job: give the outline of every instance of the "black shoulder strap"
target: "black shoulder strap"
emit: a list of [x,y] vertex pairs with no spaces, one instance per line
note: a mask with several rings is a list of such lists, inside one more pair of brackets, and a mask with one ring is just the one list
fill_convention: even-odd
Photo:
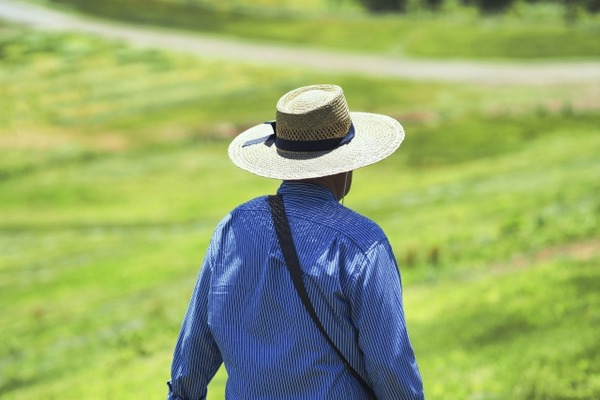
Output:
[[281,197],[272,195],[268,197],[269,203],[274,224],[279,243],[282,250],[287,267],[290,274],[296,290],[305,308],[313,321],[323,336],[331,347],[343,362],[345,367],[350,373],[361,385],[368,395],[370,399],[376,399],[373,391],[367,383],[351,365],[331,339],[321,322],[311,302],[303,282],[302,273],[296,250],[292,239],[290,227]]

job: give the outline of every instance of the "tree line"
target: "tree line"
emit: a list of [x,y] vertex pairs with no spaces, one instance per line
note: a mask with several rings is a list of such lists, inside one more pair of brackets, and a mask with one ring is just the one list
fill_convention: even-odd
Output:
[[484,13],[500,13],[508,9],[516,3],[521,2],[539,4],[546,3],[561,4],[567,8],[580,8],[592,12],[596,12],[600,11],[600,0],[356,0],[369,10],[376,12],[384,12],[388,11],[397,12],[406,12],[410,7],[414,7],[436,10],[441,9],[445,2],[450,1],[461,5],[475,7]]

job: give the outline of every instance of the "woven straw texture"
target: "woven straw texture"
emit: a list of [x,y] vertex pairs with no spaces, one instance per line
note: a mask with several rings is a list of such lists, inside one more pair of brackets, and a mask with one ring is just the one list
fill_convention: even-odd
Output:
[[261,124],[244,131],[233,140],[228,151],[230,159],[239,167],[262,177],[285,180],[299,180],[343,173],[376,163],[392,154],[400,145],[404,138],[404,130],[398,121],[385,115],[359,112],[350,112],[340,88],[333,85],[315,85],[293,91],[283,96],[277,104],[277,135],[289,140],[311,141],[343,137],[352,122],[355,130],[355,137],[349,142],[329,151],[309,152],[298,152],[279,150],[272,141],[244,146],[247,142],[273,134],[271,124]]
[[343,137],[349,129],[351,122],[348,106],[340,87],[331,85],[315,85],[298,89],[288,93],[281,98],[277,104],[276,120],[277,124],[277,135],[284,139],[296,141],[310,141],[337,138]]

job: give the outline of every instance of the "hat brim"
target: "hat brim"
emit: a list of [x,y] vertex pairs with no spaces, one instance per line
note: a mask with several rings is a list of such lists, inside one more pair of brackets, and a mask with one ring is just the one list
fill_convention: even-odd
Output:
[[236,137],[229,146],[228,153],[234,164],[243,169],[263,177],[284,180],[297,180],[321,177],[350,171],[373,164],[391,155],[401,144],[404,138],[404,131],[400,123],[394,119],[385,115],[360,112],[350,112],[355,131],[355,136],[351,141],[332,150],[315,152],[293,152],[280,150],[272,143],[261,143],[244,146],[247,142],[267,136],[273,133],[271,124],[261,124],[253,127],[243,132]]

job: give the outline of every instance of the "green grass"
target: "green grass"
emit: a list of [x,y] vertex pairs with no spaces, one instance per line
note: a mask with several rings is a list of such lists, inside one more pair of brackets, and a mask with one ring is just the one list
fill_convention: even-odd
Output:
[[99,2],[76,0],[50,0],[56,4],[72,6],[76,10],[96,16],[135,23],[154,25],[237,37],[249,40],[265,41],[340,50],[440,58],[514,59],[591,58],[600,58],[600,45],[597,38],[600,33],[600,22],[597,16],[591,16],[577,23],[566,23],[558,16],[541,18],[509,16],[483,18],[471,13],[440,13],[436,16],[419,14],[407,16],[389,15],[370,16],[364,13],[344,12],[346,1],[339,6],[325,2],[332,10],[315,12],[313,6],[305,6],[311,13],[287,10],[281,5],[267,4],[257,10],[253,8],[244,8],[245,4],[226,3],[229,7],[213,2],[179,2],[160,0],[106,0]]
[[599,367],[594,361],[600,354],[597,331],[592,327],[600,322],[600,314],[597,307],[600,299],[597,289],[599,283],[598,260],[575,261],[567,257],[559,260],[536,262],[530,259],[522,268],[504,267],[495,274],[487,273],[466,279],[430,285],[411,287],[406,306],[417,355],[421,356],[421,368],[430,398],[537,399],[589,399],[597,397],[600,389]]
[[[538,88],[498,87],[493,90],[471,86],[419,83],[221,64],[168,53],[132,49],[116,43],[69,34],[41,34],[6,28],[0,30],[0,106],[4,111],[0,121],[0,371],[0,397],[4,399],[130,399],[164,397],[172,350],[202,258],[214,225],[234,206],[255,196],[274,192],[279,182],[255,177],[234,167],[225,156],[230,134],[272,116],[275,102],[287,89],[312,82],[334,82],[343,85],[352,109],[388,113],[402,120],[408,138],[397,153],[383,162],[356,172],[353,189],[344,204],[379,222],[389,236],[402,269],[408,324],[429,399],[535,399],[596,398],[600,396],[598,357],[600,230],[599,111],[592,88],[579,86]],[[210,388],[210,399],[222,399],[226,372],[222,369]]]

